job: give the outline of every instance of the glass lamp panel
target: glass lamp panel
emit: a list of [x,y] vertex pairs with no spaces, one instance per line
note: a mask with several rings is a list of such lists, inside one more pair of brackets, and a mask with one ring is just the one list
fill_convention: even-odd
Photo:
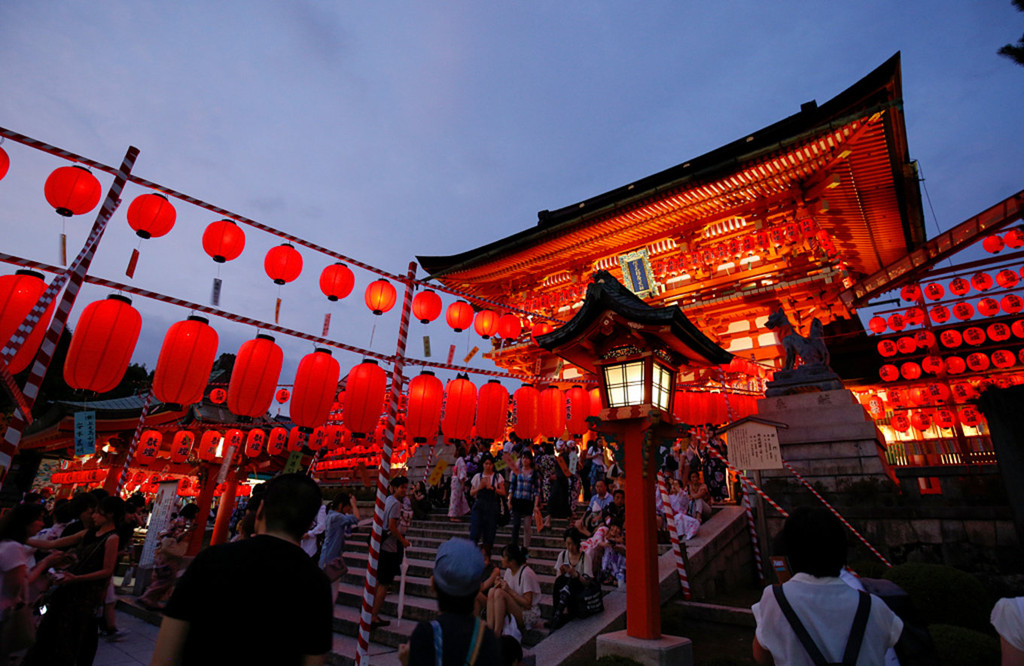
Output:
[[652,392],[652,400],[656,406],[665,411],[669,411],[670,400],[672,385],[672,373],[655,362],[654,366]]
[[644,364],[642,360],[623,364],[605,366],[604,370],[606,387],[608,395],[609,407],[617,407],[639,405],[644,403]]

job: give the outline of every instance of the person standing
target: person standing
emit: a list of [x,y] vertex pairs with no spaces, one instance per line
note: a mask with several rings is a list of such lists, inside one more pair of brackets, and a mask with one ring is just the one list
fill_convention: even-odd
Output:
[[401,530],[401,515],[408,489],[408,479],[404,476],[397,476],[391,482],[391,494],[386,500],[383,517],[383,532],[377,576],[377,583],[371,617],[371,628],[390,626],[390,621],[380,619],[379,614],[391,586],[400,571],[405,549],[411,545]]
[[472,478],[470,494],[475,500],[471,513],[470,540],[474,543],[480,543],[486,561],[490,561],[497,528],[498,516],[500,509],[500,498],[507,495],[502,476],[495,471],[493,458],[488,454],[481,459],[481,470]]
[[302,474],[283,474],[266,483],[266,490],[256,515],[256,535],[248,539],[210,547],[200,553],[185,572],[167,604],[150,666],[185,664],[322,664],[333,643],[333,608],[328,578],[299,545],[322,504],[322,492],[313,480]]
[[513,463],[513,470],[509,487],[511,499],[512,525],[511,543],[518,544],[520,527],[525,522],[524,537],[524,546],[529,549],[531,538],[533,514],[538,505],[537,474],[533,466],[533,458],[531,453],[525,451],[519,458],[517,463]]
[[465,484],[468,477],[466,458],[466,452],[463,446],[458,446],[456,453],[456,458],[450,481],[450,492],[448,516],[451,521],[458,521],[471,510],[465,496]]
[[330,510],[327,517],[324,543],[321,551],[320,566],[331,581],[331,601],[336,601],[340,578],[347,573],[348,568],[344,560],[344,553],[346,540],[358,524],[359,514],[354,495],[342,493],[329,504]]

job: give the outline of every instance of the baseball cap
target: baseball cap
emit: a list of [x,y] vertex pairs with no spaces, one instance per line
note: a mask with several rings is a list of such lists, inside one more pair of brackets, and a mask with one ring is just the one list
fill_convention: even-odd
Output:
[[464,538],[451,538],[438,548],[433,573],[434,582],[438,589],[448,595],[455,597],[464,597],[476,594],[479,589],[485,565],[482,553],[476,545]]

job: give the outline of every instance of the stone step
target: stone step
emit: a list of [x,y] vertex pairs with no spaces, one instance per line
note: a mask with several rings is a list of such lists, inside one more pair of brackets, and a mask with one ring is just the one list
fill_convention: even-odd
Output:
[[[406,553],[425,553],[420,559],[427,559],[432,560],[438,548],[450,538],[421,537],[415,534],[410,534],[406,537],[412,544]],[[549,560],[553,563],[564,548],[561,543],[556,547],[545,546],[531,541],[528,556],[530,562],[537,560]],[[369,546],[368,539],[346,541],[346,550],[354,552],[365,552]],[[497,542],[491,553],[496,557],[499,556],[503,547],[502,542]]]
[[[425,597],[433,597],[433,592],[430,586],[430,575],[422,576],[412,575],[411,565],[406,577],[407,593]],[[362,586],[365,578],[365,566],[358,568],[352,568],[340,579],[345,583]],[[548,595],[552,593],[555,576],[536,572],[543,594]]]

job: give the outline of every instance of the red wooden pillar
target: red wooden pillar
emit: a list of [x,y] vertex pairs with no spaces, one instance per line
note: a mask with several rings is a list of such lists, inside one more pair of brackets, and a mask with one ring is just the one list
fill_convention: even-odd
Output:
[[122,472],[127,475],[127,470],[123,469],[125,465],[126,459],[129,454],[125,451],[117,455],[110,464],[107,475],[104,481],[103,488],[109,495],[118,495],[118,488]]
[[195,556],[201,549],[215,489],[218,484],[216,480],[216,468],[211,466],[205,466],[207,473],[205,481],[197,499],[198,511],[186,556]]
[[627,635],[633,638],[656,639],[661,637],[660,599],[655,501],[656,471],[656,449],[653,439],[648,446],[649,450],[644,456],[644,428],[650,424],[643,419],[631,419],[622,423],[626,485],[625,494],[627,506],[625,527],[627,558]]
[[236,470],[230,470],[226,478],[225,487],[222,493],[216,516],[210,545],[216,545],[227,542],[228,538],[230,520],[235,508],[238,482]]

